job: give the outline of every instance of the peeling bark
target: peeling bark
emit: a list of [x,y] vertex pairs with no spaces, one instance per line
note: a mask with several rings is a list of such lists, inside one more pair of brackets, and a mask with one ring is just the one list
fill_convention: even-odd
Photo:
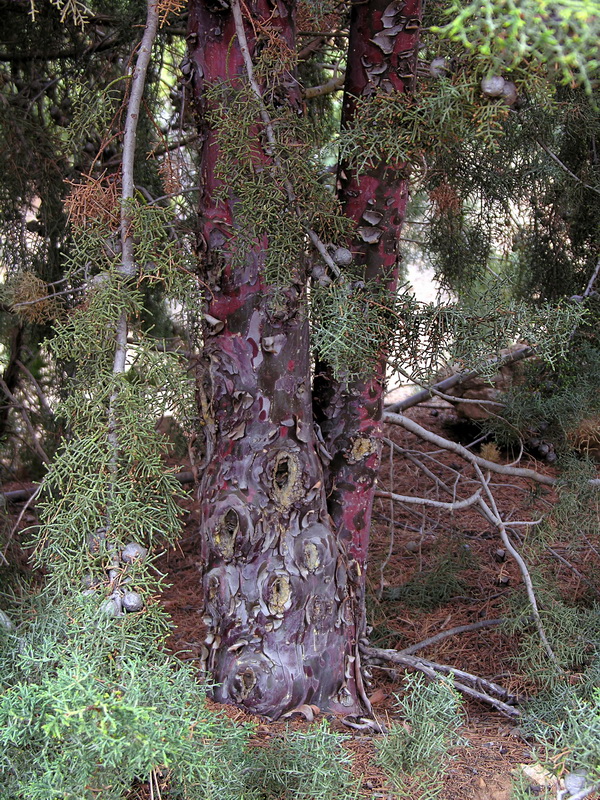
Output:
[[[374,487],[380,463],[382,402],[385,379],[385,353],[382,353],[374,375],[367,381],[344,382],[336,380],[326,364],[319,365],[315,382],[315,410],[331,460],[326,475],[329,510],[340,536],[346,543],[355,565],[354,572],[360,585],[364,584]],[[348,61],[342,117],[342,126],[352,126],[357,98],[372,96],[376,91],[399,92],[410,90],[415,74],[421,10],[421,0],[394,1],[370,0],[352,7]],[[359,175],[343,164],[338,171],[338,190],[345,212],[356,224],[356,235],[352,247],[355,263],[363,267],[365,279],[382,283],[391,294],[397,289],[400,256],[398,250],[398,241],[408,198],[408,183],[405,165],[382,163]]]
[[[306,312],[306,273],[300,252],[292,285],[276,295],[263,281],[262,268],[268,241],[263,241],[247,255],[242,266],[234,268],[222,248],[236,225],[236,199],[216,202],[214,169],[218,154],[213,133],[206,124],[204,84],[245,74],[230,9],[215,10],[202,0],[192,0],[190,16],[190,56],[193,66],[192,88],[204,145],[202,151],[203,190],[200,205],[201,276],[207,285],[203,396],[200,403],[208,430],[207,467],[201,479],[201,549],[204,568],[205,620],[208,627],[206,658],[208,670],[217,684],[215,698],[273,718],[306,703],[349,714],[361,712],[353,666],[357,644],[352,640],[354,604],[349,596],[346,551],[340,546],[329,517],[312,413],[308,324]],[[252,14],[277,26],[290,45],[294,42],[293,6],[279,1],[276,16],[266,0],[253,4]],[[250,50],[254,47],[252,26],[246,28]],[[294,87],[285,87],[295,103]]]
[[[327,364],[318,364],[314,388],[315,416],[320,425],[326,448],[332,458],[326,468],[328,507],[339,537],[350,553],[349,576],[356,623],[355,640],[363,639],[365,630],[365,583],[372,509],[377,476],[380,464],[382,432],[381,423],[385,380],[386,354],[382,352],[373,375],[368,380],[347,382],[336,379]],[[401,92],[410,90],[415,78],[422,0],[370,0],[352,7],[348,61],[341,125],[352,126],[357,98],[372,96],[376,91]],[[391,294],[397,290],[400,258],[398,243],[408,198],[407,165],[381,162],[362,174],[358,174],[343,163],[338,170],[338,191],[345,213],[356,223],[356,234],[352,246],[355,263],[363,267],[365,280],[383,284]],[[360,653],[356,650],[356,680],[360,682]]]

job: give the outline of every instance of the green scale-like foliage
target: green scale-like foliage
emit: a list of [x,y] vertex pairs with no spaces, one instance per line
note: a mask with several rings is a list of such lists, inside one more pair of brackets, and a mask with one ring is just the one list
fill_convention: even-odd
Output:
[[0,700],[0,799],[5,800],[86,800],[99,795],[109,800],[126,798],[134,784],[147,781],[155,770],[168,780],[172,797],[238,799],[243,796],[245,777],[243,767],[249,763],[246,746],[249,730],[205,709],[205,690],[197,684],[191,668],[180,663],[175,670],[170,660],[158,650],[146,621],[136,620],[135,615],[114,621],[101,614],[90,598],[76,597],[66,603],[56,603],[53,609],[37,609],[37,619],[20,630],[19,636],[0,633],[0,662],[5,690]]
[[[208,98],[213,107],[208,117],[214,127],[220,155],[215,174],[222,182],[221,196],[224,201],[233,200],[236,228],[236,234],[227,250],[234,264],[242,263],[251,247],[269,241],[265,252],[264,271],[265,281],[276,286],[287,286],[303,258],[306,244],[306,231],[312,229],[323,242],[341,243],[348,236],[350,223],[342,214],[333,195],[321,182],[317,157],[320,137],[311,123],[288,109],[267,107],[276,143],[272,159],[264,156],[263,125],[260,121],[260,104],[249,88],[221,84],[208,91]],[[286,185],[287,180],[292,186],[295,200],[291,201]]]
[[580,677],[580,682],[574,686],[563,680],[539,695],[527,705],[521,727],[525,735],[537,740],[536,755],[554,771],[563,773],[577,770],[586,776],[586,789],[600,781],[600,659],[597,658]]
[[405,674],[405,695],[398,699],[396,706],[403,720],[393,724],[388,734],[376,743],[378,762],[384,770],[390,782],[400,793],[401,797],[409,797],[421,800],[433,800],[441,794],[442,788],[441,779],[448,768],[449,749],[460,743],[458,732],[463,721],[460,696],[451,684],[451,678],[442,678],[429,682],[421,674],[413,675]]
[[356,797],[359,783],[350,771],[351,756],[343,747],[346,737],[333,733],[324,719],[311,730],[285,731],[266,746],[264,740],[251,745],[253,726],[236,722],[206,707],[206,692],[210,687],[197,684],[193,666],[168,659],[157,644],[161,634],[138,614],[111,620],[99,612],[92,596],[72,595],[43,608],[33,604],[16,633],[0,632],[0,800],[91,800],[100,793],[107,800],[126,800],[156,776],[165,797],[192,800],[273,800],[284,796],[290,800],[327,800],[332,797]]
[[588,92],[599,76],[598,41],[600,34],[600,19],[596,0],[483,0],[477,0],[467,5],[455,1],[444,13],[452,19],[445,25],[432,30],[458,42],[468,50],[477,52],[497,68],[515,67],[524,61],[535,60],[559,71],[564,82],[571,85],[583,84]]
[[[85,299],[64,322],[58,322],[51,346],[55,358],[73,361],[78,368],[70,383],[70,392],[57,411],[68,423],[70,434],[53,463],[45,481],[45,492],[38,543],[38,561],[51,566],[51,580],[65,587],[89,572],[97,578],[99,596],[109,588],[104,576],[111,562],[129,541],[134,541],[152,550],[174,540],[179,530],[179,512],[175,501],[180,489],[163,464],[164,438],[154,429],[162,414],[176,412],[186,417],[192,404],[189,385],[182,376],[181,360],[176,354],[156,351],[134,322],[142,310],[143,293],[119,274],[118,259],[105,245],[111,231],[101,222],[90,220],[85,227],[75,229],[70,269],[77,275],[93,253],[101,271],[84,285]],[[176,266],[185,253],[168,239],[166,210],[135,204],[133,226],[137,242],[135,257],[144,266],[140,277],[151,282],[161,281],[167,291],[183,293],[190,281],[177,278]],[[114,374],[112,369],[117,323],[124,312],[132,321],[132,342],[128,349],[126,372]],[[156,582],[146,568],[137,568],[135,589],[150,597]]]

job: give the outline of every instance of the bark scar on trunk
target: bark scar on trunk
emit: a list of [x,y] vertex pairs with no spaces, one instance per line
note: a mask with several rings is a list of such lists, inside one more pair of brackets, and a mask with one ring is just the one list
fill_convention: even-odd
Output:
[[304,492],[301,481],[302,470],[298,456],[288,450],[279,450],[275,456],[271,469],[271,493],[274,501],[282,508],[286,509],[303,496]]
[[371,437],[358,435],[352,441],[352,445],[347,457],[348,463],[355,464],[372,454],[378,452],[378,443],[373,439]]
[[269,600],[268,604],[269,610],[274,616],[282,616],[285,610],[290,607],[292,600],[292,594],[290,581],[286,574],[276,574],[271,581],[269,588]]
[[220,552],[225,562],[233,559],[235,551],[235,543],[237,535],[240,529],[240,521],[237,512],[231,507],[224,515],[216,526],[213,536],[214,545]]

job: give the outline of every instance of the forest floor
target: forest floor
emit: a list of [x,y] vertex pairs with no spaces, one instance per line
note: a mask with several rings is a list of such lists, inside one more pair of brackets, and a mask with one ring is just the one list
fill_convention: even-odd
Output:
[[[504,557],[502,544],[496,531],[472,508],[453,512],[407,505],[393,507],[389,499],[376,499],[368,571],[370,642],[375,646],[400,650],[451,628],[509,615],[511,598],[522,588],[522,578],[515,563]],[[517,723],[468,698],[464,703],[465,723],[460,732],[463,744],[452,750],[440,800],[510,800],[514,779],[536,760],[531,744],[522,737]],[[192,496],[183,501],[185,528],[181,541],[161,561],[170,585],[161,599],[173,620],[174,628],[168,644],[180,658],[198,660],[203,642],[198,528],[199,504]],[[534,687],[518,665],[519,638],[496,626],[453,635],[419,651],[418,655],[495,681],[515,694],[526,695]],[[353,755],[354,769],[362,782],[361,798],[384,800],[414,797],[410,792],[398,794],[390,788],[376,762],[376,734],[348,730],[339,719],[331,719],[332,728],[350,735],[346,745]],[[515,519],[533,519],[554,500],[552,489],[545,486],[533,493],[530,481],[494,475],[490,484],[501,512]],[[459,496],[465,497],[473,492],[469,469],[459,457],[436,449],[400,428],[386,425],[385,435],[427,462],[430,469],[448,483],[460,477]],[[393,455],[385,448],[379,486],[403,495],[419,495],[447,501],[447,496],[437,494],[435,485],[402,455]],[[465,443],[477,435],[459,422],[451,405],[436,400],[409,410],[406,415],[438,434]],[[403,690],[403,670],[375,669],[369,693],[376,719],[388,725],[399,718],[394,703]],[[300,730],[310,723],[295,717],[285,723],[258,722],[254,742],[259,747],[287,726]],[[572,598],[588,590],[569,567],[557,560],[555,573],[563,592]],[[588,574],[600,568],[600,558],[590,549],[576,554],[568,553],[570,564]],[[524,455],[521,464],[552,475],[553,469]],[[556,797],[556,790],[546,794],[544,786],[531,782],[531,797]],[[222,706],[223,712],[240,721],[251,721],[241,710]],[[29,508],[22,524],[35,523],[35,509]],[[566,543],[552,542],[554,552],[566,553]],[[500,461],[510,462],[510,454],[500,453]]]
[[[398,506],[385,499],[375,500],[368,572],[370,639],[373,646],[402,649],[450,628],[509,615],[511,595],[523,585],[517,565],[504,557],[498,532],[473,508],[450,513],[420,506]],[[513,784],[524,766],[536,763],[531,744],[522,738],[517,724],[492,709],[466,699],[462,746],[454,748],[440,797],[444,800],[510,800]],[[516,694],[526,694],[533,686],[517,665],[519,640],[497,626],[451,636],[419,652],[419,656],[494,680]],[[164,558],[173,585],[165,592],[164,603],[175,623],[170,647],[184,658],[198,659],[201,648],[201,628],[197,502],[189,501],[186,533],[179,547]],[[529,481],[493,475],[491,485],[501,513],[514,519],[534,519],[555,499],[549,486],[533,492]],[[447,496],[437,494],[431,481],[401,455],[390,458],[386,447],[378,485],[402,495],[420,495],[447,501]],[[468,467],[457,456],[437,450],[400,428],[386,425],[385,435],[427,460],[430,469],[447,481],[469,479]],[[364,798],[396,798],[376,764],[374,735],[350,732],[355,769],[362,779]],[[411,418],[440,435],[465,443],[478,434],[460,422],[450,404],[437,400],[406,412]],[[394,709],[397,694],[402,693],[403,671],[375,669],[369,693],[377,719],[387,724],[399,718]],[[556,561],[556,578],[570,598],[587,591],[575,574],[562,563]],[[289,724],[300,729],[309,723],[296,719],[287,723],[258,725],[257,740],[266,739]],[[525,455],[520,464],[553,475],[553,469]],[[531,782],[531,796],[545,796],[544,779]],[[594,553],[581,553],[585,573],[600,566],[589,562]],[[389,599],[395,588],[408,586],[400,600]],[[457,492],[462,498],[473,492],[468,483]],[[556,540],[552,548],[563,553],[567,545]],[[226,710],[238,719],[249,719],[237,710]],[[349,733],[339,720],[332,721],[336,729]],[[509,454],[500,454],[499,461],[510,462]],[[454,567],[447,572],[439,565],[450,563]]]

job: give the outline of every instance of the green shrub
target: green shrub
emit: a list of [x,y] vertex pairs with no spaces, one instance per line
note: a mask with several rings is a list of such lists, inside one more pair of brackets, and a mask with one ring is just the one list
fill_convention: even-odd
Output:
[[146,781],[154,769],[169,774],[170,798],[240,800],[244,792],[244,769],[247,765],[249,726],[235,725],[224,716],[206,710],[206,688],[199,685],[190,667],[167,656],[156,646],[149,646],[144,653],[125,645],[124,619],[108,619],[100,611],[88,617],[89,623],[79,621],[64,607],[54,607],[32,624],[26,634],[4,633],[0,645],[0,668],[4,685],[0,701],[0,800],[91,800],[100,796],[104,800],[125,799],[136,781]]
[[542,693],[528,704],[525,717],[521,725],[524,734],[533,738],[539,743],[539,757],[554,770],[570,772],[577,770],[586,773],[590,784],[600,782],[600,658],[597,658],[582,675],[579,683],[575,685],[565,681],[556,684],[552,689]]
[[307,731],[288,731],[282,736],[275,739],[268,747],[254,749],[252,784],[260,791],[260,800],[275,800],[280,797],[289,800],[350,800],[358,792],[358,782],[351,772],[351,757],[342,744],[349,737],[331,732],[328,722],[324,720]]
[[[412,675],[406,674],[407,694],[398,700],[397,707],[403,718],[402,722],[393,724],[388,735],[377,743],[378,761],[393,786],[401,792],[401,796],[420,797],[424,800],[438,796],[441,789],[441,778],[445,770],[449,748],[459,743],[457,732],[462,723],[460,695],[452,686],[448,677],[429,682],[422,674]],[[409,775],[411,795],[402,794],[407,790]]]

